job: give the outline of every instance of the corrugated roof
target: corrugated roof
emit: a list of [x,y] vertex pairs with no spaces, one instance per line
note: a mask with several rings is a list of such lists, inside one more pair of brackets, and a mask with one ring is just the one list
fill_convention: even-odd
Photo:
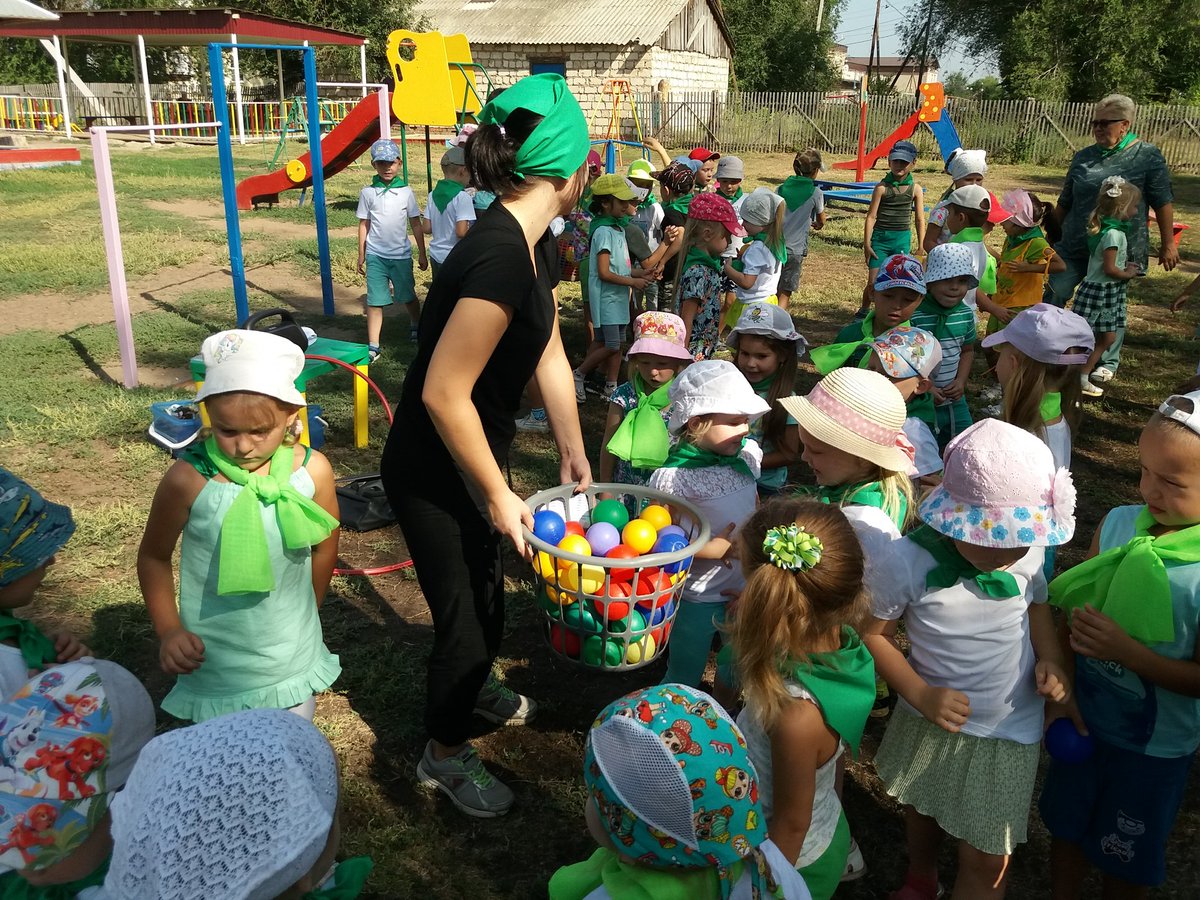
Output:
[[[906,63],[906,58],[895,56],[882,56],[875,59],[875,68],[882,68],[897,69]],[[845,62],[849,67],[867,69],[870,58],[867,56],[846,57]],[[920,66],[920,60],[914,57],[908,59],[905,68],[915,70]],[[939,67],[937,57],[926,58],[926,65],[927,69]]]
[[44,20],[54,20],[58,18],[56,13],[46,10],[27,0],[0,0],[0,18]]
[[[464,33],[472,44],[580,44],[625,45],[630,43],[651,46],[657,42],[677,15],[685,8],[689,0],[665,0],[658,2],[641,0],[480,0],[419,0],[418,13],[427,17],[436,29],[447,34]],[[709,5],[724,31],[724,23],[716,0],[709,0]]]

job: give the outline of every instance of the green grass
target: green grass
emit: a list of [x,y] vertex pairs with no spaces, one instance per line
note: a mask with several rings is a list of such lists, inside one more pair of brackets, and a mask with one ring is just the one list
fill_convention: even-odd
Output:
[[[502,823],[466,820],[414,785],[413,769],[422,745],[424,663],[432,633],[412,570],[376,578],[338,578],[321,613],[328,645],[341,656],[345,674],[321,703],[317,721],[341,759],[345,854],[369,853],[377,862],[369,897],[526,898],[544,896],[546,880],[558,865],[585,857],[592,846],[582,822],[582,738],[595,712],[612,697],[661,676],[661,668],[627,676],[604,677],[555,663],[541,643],[539,617],[524,567],[508,560],[508,633],[499,665],[512,685],[539,698],[542,711],[534,728],[479,733],[483,757],[518,791],[518,805]],[[134,576],[134,558],[151,496],[170,460],[144,440],[150,402],[187,395],[181,388],[124,390],[101,373],[118,365],[117,343],[111,323],[4,332],[0,320],[0,461],[74,509],[78,527],[31,612],[41,621],[66,623],[141,676],[157,701],[168,689]],[[1200,241],[1192,231],[1184,246],[1185,273],[1153,270],[1132,289],[1130,336],[1120,377],[1101,403],[1090,404],[1074,452],[1081,536],[1063,557],[1074,560],[1104,510],[1136,499],[1138,431],[1155,403],[1195,369],[1197,308],[1172,316],[1165,307],[1200,268]],[[85,166],[0,174],[0,231],[7,237],[0,265],[0,302],[67,310],[81,294],[107,289],[92,172],[85,147]],[[113,155],[131,295],[175,265],[219,273],[226,260],[214,148],[123,148],[114,144]],[[792,309],[799,328],[815,345],[827,341],[857,306],[865,275],[861,253],[862,208],[830,205],[827,228],[815,236]],[[361,315],[320,318],[313,209],[286,198],[277,209],[244,214],[247,266],[269,266],[295,290],[299,318],[320,330],[348,336],[362,335]],[[152,308],[133,317],[141,365],[182,373],[205,335],[234,323],[228,281],[220,280],[154,297]],[[872,869],[865,880],[840,891],[840,898],[872,898],[900,882],[904,841],[896,807],[881,795],[868,762],[851,766],[845,802]],[[350,375],[340,372],[315,381],[311,393],[330,423],[326,451],[339,474],[375,471],[388,425],[377,403],[372,404],[370,447],[353,450]],[[551,440],[521,434],[510,455],[514,488],[525,496],[556,481],[559,467]],[[386,321],[384,354],[370,371],[394,404],[412,355],[403,311]],[[1159,897],[1190,898],[1198,871],[1186,848],[1200,821],[1193,802],[1185,810],[1171,853],[1171,878]],[[1035,820],[1031,844],[1014,858],[1012,897],[1045,897],[1047,837]],[[402,535],[392,529],[343,537],[343,558],[354,565],[387,562],[405,555]],[[997,165],[988,175],[992,191],[1023,185],[1047,198],[1056,195],[1060,171]],[[354,226],[354,199],[369,170],[347,171],[329,182],[331,228]],[[563,336],[574,360],[583,348],[578,284],[561,285]],[[790,157],[747,154],[747,186],[776,183],[790,171]],[[332,238],[334,281],[357,289],[354,240],[343,233]],[[1200,227],[1200,177],[1175,177],[1177,216]],[[582,408],[585,437],[594,460],[603,426],[603,408],[591,402]],[[236,148],[239,177],[263,170],[272,148]],[[916,173],[931,194],[939,194],[946,180],[933,166]],[[280,305],[279,298],[252,288],[251,309]],[[872,723],[867,734],[868,761],[881,729]],[[806,370],[799,389],[815,380]],[[429,275],[417,275],[422,295]],[[973,391],[986,384],[978,372]]]

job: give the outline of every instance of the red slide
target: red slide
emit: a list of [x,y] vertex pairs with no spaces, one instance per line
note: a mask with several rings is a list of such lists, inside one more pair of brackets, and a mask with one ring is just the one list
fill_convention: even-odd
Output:
[[[898,141],[910,138],[920,123],[920,109],[917,110],[885,139],[872,150],[868,151],[864,157],[864,170],[871,170],[879,159],[885,159],[892,148]],[[832,168],[839,169],[855,170],[857,166],[857,159],[835,162]]]
[[[342,170],[370,148],[371,144],[380,137],[379,100],[376,94],[372,93],[360,101],[321,141],[324,177],[328,179]],[[236,192],[238,209],[249,210],[256,204],[278,202],[280,192],[308,187],[312,183],[311,154],[305,153],[297,159],[303,170],[296,172],[298,179],[293,179],[285,167],[269,173],[249,177],[239,183]]]

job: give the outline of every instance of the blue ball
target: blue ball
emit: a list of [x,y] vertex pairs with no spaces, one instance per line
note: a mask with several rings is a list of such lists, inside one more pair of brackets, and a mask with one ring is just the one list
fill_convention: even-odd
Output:
[[1045,733],[1044,740],[1047,751],[1053,759],[1062,763],[1075,764],[1084,762],[1090,758],[1094,751],[1094,741],[1090,736],[1080,734],[1070,718],[1064,717],[1054,721]]
[[[677,534],[660,534],[652,549],[651,553],[677,552],[687,547],[688,539]],[[684,560],[662,565],[662,570],[669,574],[674,574],[680,571],[684,566]]]
[[542,510],[534,513],[534,521],[533,534],[540,539],[555,546],[566,536],[565,523],[561,515],[551,510]]

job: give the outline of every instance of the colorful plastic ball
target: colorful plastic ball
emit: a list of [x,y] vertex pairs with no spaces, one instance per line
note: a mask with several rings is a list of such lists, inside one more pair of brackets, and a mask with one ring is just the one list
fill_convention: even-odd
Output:
[[580,522],[574,521],[569,521],[565,523],[565,531],[567,535],[576,535],[584,538],[586,530]]
[[[663,553],[680,551],[686,548],[688,543],[687,539],[675,534],[660,535],[652,548],[652,553]],[[663,571],[669,574],[674,574],[687,567],[690,562],[690,558],[665,564],[662,567]]]
[[1053,759],[1062,763],[1075,764],[1084,762],[1091,757],[1095,749],[1093,739],[1088,735],[1080,734],[1070,718],[1063,717],[1054,721],[1047,730],[1044,737],[1046,750]]
[[556,596],[551,596],[551,593],[558,594],[552,589],[547,589],[547,591],[537,595],[537,602],[541,609],[551,617],[555,619],[560,618],[562,612],[562,608],[559,603]]
[[628,630],[634,634],[635,636],[645,631],[647,624],[645,619],[640,612],[635,609],[627,612],[627,618],[614,619],[609,622],[608,629],[611,633],[622,634]]
[[598,594],[603,588],[605,581],[605,574],[603,569],[597,566],[585,565],[572,565],[562,570],[560,584],[568,592],[582,591],[587,594]]
[[622,542],[636,551],[640,554],[644,554],[650,551],[657,539],[657,532],[650,523],[640,519],[634,519],[624,526],[622,533]]
[[646,570],[638,578],[634,592],[634,597],[639,606],[644,604],[658,606],[666,604],[671,598],[674,590],[670,575],[660,571]]
[[626,645],[625,661],[630,664],[636,664],[648,661],[654,656],[657,649],[656,641],[652,634],[648,634]]
[[614,499],[608,499],[598,502],[591,512],[591,520],[593,524],[600,523],[608,523],[618,530],[623,529],[630,520],[629,512],[621,501]]
[[589,665],[599,667],[614,667],[620,665],[624,658],[624,653],[621,642],[596,635],[591,635],[584,640],[582,654],[584,662]]
[[[581,556],[592,556],[591,548],[586,538],[580,535],[568,534],[557,545],[558,549]],[[559,558],[558,567],[564,569],[578,565],[570,560]]]
[[652,607],[648,601],[644,601],[636,604],[636,610],[641,613],[651,627],[658,626],[670,618],[674,611],[675,606],[674,601],[669,601],[665,604]]
[[540,539],[552,545],[556,545],[566,536],[566,524],[559,514],[551,510],[540,510],[534,514],[533,519],[534,523],[533,534]]
[[571,658],[579,658],[581,650],[581,640],[579,635],[565,628],[561,624],[555,623],[550,625],[550,643],[559,652]]
[[[619,544],[604,555],[609,559],[634,559],[640,555],[636,550],[624,544]],[[612,568],[609,572],[610,580],[614,582],[629,582],[635,577],[635,568]]]
[[628,598],[631,596],[632,590],[630,583],[610,581],[600,593],[601,597],[593,598],[591,602],[597,611],[599,620],[603,621],[607,618],[610,630],[624,630],[615,628],[616,622],[625,618],[630,614],[630,603]]
[[661,648],[668,639],[674,622],[668,621],[651,631],[651,635],[655,640],[657,647]]
[[544,579],[552,584],[556,581],[557,567],[556,560],[546,552],[538,552],[533,563],[535,571]]
[[577,602],[577,598],[573,595],[566,592],[561,592],[552,587],[548,586],[545,590],[545,596],[560,607],[572,604]]
[[604,556],[621,542],[621,537],[617,527],[607,522],[600,521],[592,525],[586,533],[586,538],[592,549],[593,555]]
[[659,530],[659,536],[660,538],[666,535],[677,535],[685,539],[685,541],[689,541],[690,539],[686,531],[681,527],[677,525],[669,525]]
[[665,528],[671,525],[672,521],[669,511],[663,506],[656,504],[651,504],[641,511],[638,517],[648,522],[658,531],[661,532]]
[[581,604],[575,604],[562,610],[562,620],[565,626],[579,632],[597,634],[603,630],[601,624],[597,622],[594,616]]

